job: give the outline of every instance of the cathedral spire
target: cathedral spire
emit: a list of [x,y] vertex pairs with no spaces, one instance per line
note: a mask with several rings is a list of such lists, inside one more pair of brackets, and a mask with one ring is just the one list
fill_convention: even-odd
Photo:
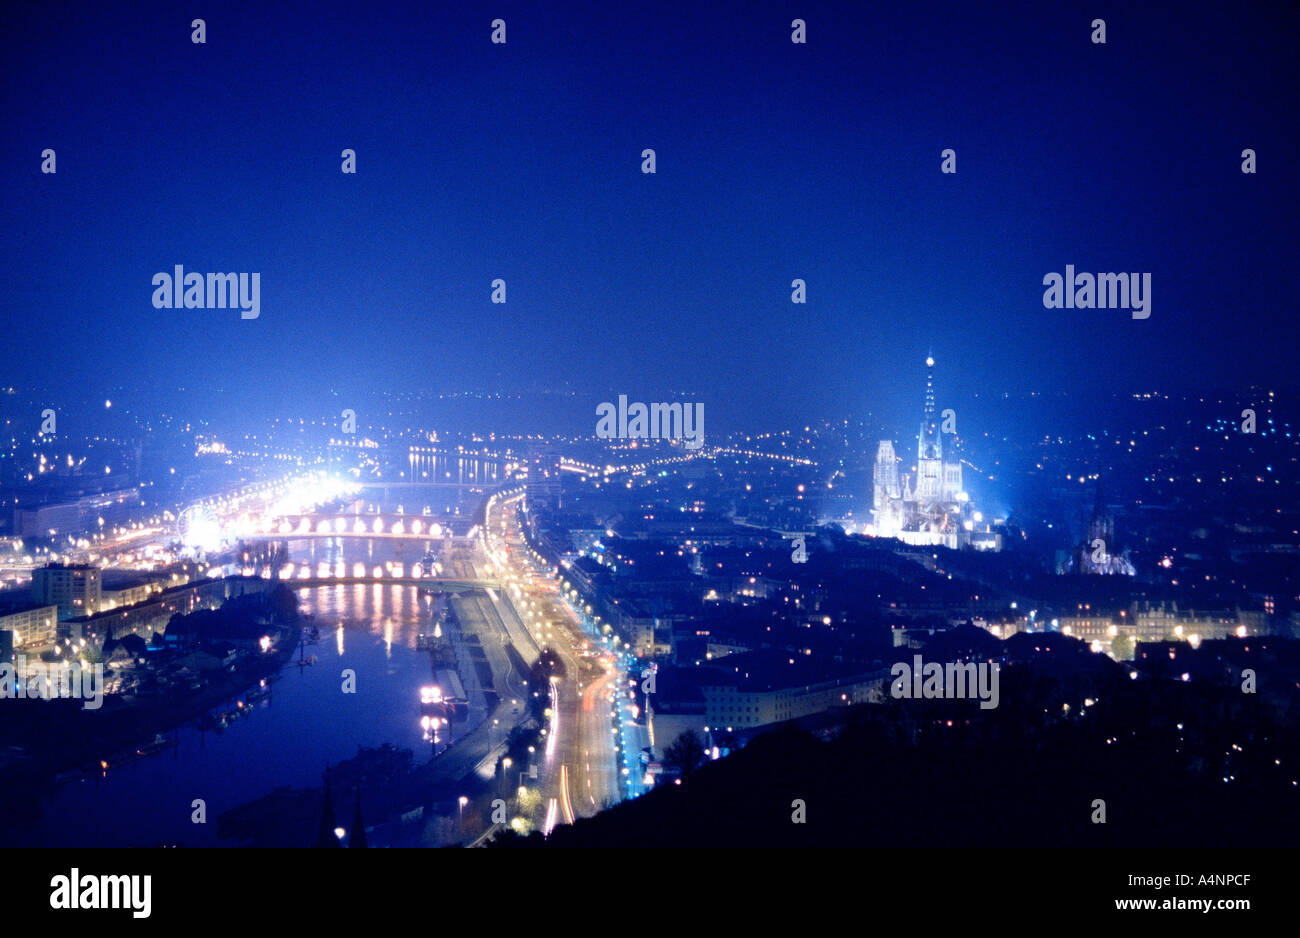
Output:
[[340,846],[338,838],[335,832],[335,820],[329,782],[329,771],[328,766],[324,774],[325,784],[324,802],[317,839],[316,846],[324,848],[336,848]]
[[[939,460],[942,456],[933,385],[934,367],[935,363],[931,352],[926,359],[926,384],[923,417],[918,442],[918,459],[923,460]],[[925,489],[918,476],[918,490]]]
[[931,350],[926,359],[927,372],[926,377],[925,414],[927,422],[933,419],[935,411],[933,384],[933,369],[935,364]]
[[361,801],[360,786],[358,782],[356,797],[356,809],[354,814],[353,825],[349,842],[349,848],[368,848],[368,843],[366,837],[365,828],[361,810]]

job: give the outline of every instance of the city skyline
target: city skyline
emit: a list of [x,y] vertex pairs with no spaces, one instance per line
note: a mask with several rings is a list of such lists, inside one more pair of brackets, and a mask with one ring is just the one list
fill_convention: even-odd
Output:
[[[980,910],[1011,925],[1150,909],[1225,914],[1286,909],[1279,858],[1300,828],[1300,461],[1295,225],[1300,175],[1291,135],[1300,19],[1282,4],[853,4],[807,2],[511,5],[171,3],[8,5],[0,16],[3,336],[0,377],[0,843],[14,862],[5,913],[84,911],[184,927],[201,907],[243,929],[416,911],[432,920],[476,908],[416,850],[466,849],[519,924],[598,921],[590,887],[631,928],[734,915],[737,896],[763,876],[754,849],[800,849],[782,892],[821,911]],[[650,861],[619,877],[600,850],[746,850],[726,872]],[[829,848],[869,852],[877,897],[846,898]],[[340,862],[335,849],[381,849]]]

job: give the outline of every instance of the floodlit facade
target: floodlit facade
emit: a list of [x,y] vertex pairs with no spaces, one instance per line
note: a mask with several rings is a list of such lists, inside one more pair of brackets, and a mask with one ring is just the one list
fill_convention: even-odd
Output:
[[995,550],[1000,549],[1001,539],[974,509],[963,486],[962,464],[959,439],[949,421],[941,422],[934,395],[934,358],[926,358],[926,383],[924,407],[918,438],[915,477],[901,472],[893,441],[881,441],[878,447],[873,476],[873,496],[874,534],[879,537],[895,538],[910,545],[958,548],[966,546]]

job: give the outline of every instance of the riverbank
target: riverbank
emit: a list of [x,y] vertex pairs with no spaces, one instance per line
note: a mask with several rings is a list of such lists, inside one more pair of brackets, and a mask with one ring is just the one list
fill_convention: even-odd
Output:
[[39,810],[42,797],[52,789],[58,776],[91,777],[141,757],[140,751],[159,735],[169,734],[280,672],[299,646],[304,619],[296,616],[293,621],[270,629],[271,647],[265,652],[238,660],[233,671],[226,671],[196,691],[162,694],[129,702],[109,695],[98,710],[86,710],[79,699],[0,699],[5,719],[3,742],[8,748],[5,764],[0,767],[0,786],[19,806],[32,811]]

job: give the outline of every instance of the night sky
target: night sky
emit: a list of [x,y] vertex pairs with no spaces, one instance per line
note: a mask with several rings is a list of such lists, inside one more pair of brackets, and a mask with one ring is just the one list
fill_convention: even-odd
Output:
[[[724,414],[838,415],[919,408],[923,357],[932,348],[950,396],[985,390],[1182,389],[1291,381],[1296,342],[1296,18],[1282,6],[1099,3],[945,4],[449,4],[226,4],[7,5],[2,15],[5,132],[0,142],[5,383],[69,393],[116,385],[254,388],[273,399],[302,402],[319,390],[569,387],[645,400],[673,391]],[[1152,317],[1135,322],[1125,310],[1044,310],[1042,277],[1069,264],[1081,270],[1151,272]],[[194,272],[261,272],[261,318],[244,322],[236,310],[154,310],[151,276],[179,264]],[[958,174],[940,174],[940,150],[956,150]],[[790,303],[793,278],[808,281],[808,305]],[[506,279],[508,303],[490,304],[490,281]],[[793,18],[807,20],[808,44],[790,43]],[[508,43],[489,43],[493,18],[506,19]],[[357,151],[357,175],[339,172],[343,148]],[[639,171],[644,147],[657,150],[657,175]],[[1257,150],[1258,174],[1240,172],[1243,148]],[[190,42],[192,18],[206,19],[207,44]],[[1107,20],[1107,44],[1089,41],[1094,17]],[[57,151],[57,175],[39,171],[44,148]]]

